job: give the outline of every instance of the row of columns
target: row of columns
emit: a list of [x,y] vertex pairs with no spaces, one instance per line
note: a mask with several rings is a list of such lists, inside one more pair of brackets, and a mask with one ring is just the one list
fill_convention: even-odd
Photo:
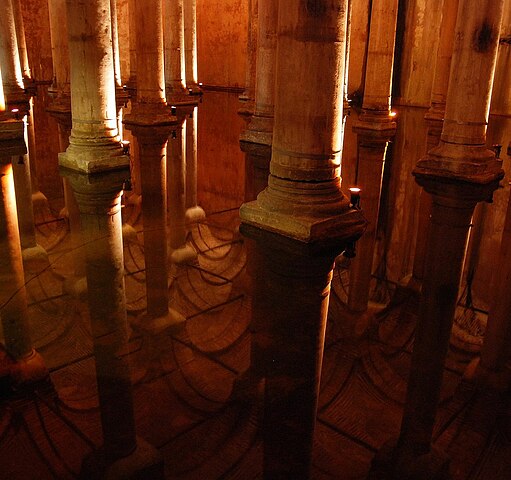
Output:
[[[94,349],[104,445],[83,462],[81,475],[85,478],[96,478],[143,475],[147,478],[163,478],[163,466],[158,452],[136,436],[130,370],[126,357],[128,337],[122,242],[121,200],[123,185],[130,175],[130,160],[121,141],[120,98],[123,94],[120,78],[115,1],[49,0],[54,69],[53,102],[48,112],[58,121],[61,151],[59,162],[64,181],[66,205],[73,249],[83,248],[85,255],[76,255],[75,276],[79,281],[70,290],[87,296]],[[197,78],[195,2],[166,2],[166,8],[175,11],[165,29],[169,52],[168,83],[164,77],[163,0],[153,0],[147,4],[134,3],[136,31],[136,66],[133,85],[136,91],[130,114],[123,121],[136,138],[142,197],[147,293],[147,313],[136,323],[141,329],[156,333],[185,318],[169,309],[167,250],[172,250],[171,260],[176,263],[192,261],[197,255],[186,242],[187,222],[202,220],[206,214],[197,204],[196,176],[197,160],[197,109],[199,88]],[[0,240],[5,247],[0,268],[2,322],[7,352],[14,361],[13,376],[18,382],[36,380],[47,375],[42,359],[34,350],[30,340],[27,303],[20,246],[25,247],[25,215],[32,212],[32,191],[23,133],[27,131],[19,121],[4,121],[2,116],[0,141],[1,155],[1,194]],[[14,31],[13,5],[10,1],[0,24],[2,79],[8,95],[7,107],[23,117],[31,105],[25,96],[16,40],[21,34]],[[9,155],[16,155],[15,160],[25,167],[15,190],[11,187],[14,169]],[[168,138],[174,140],[168,152],[172,175],[166,176]],[[18,205],[20,232],[13,205]],[[172,226],[172,236],[166,235],[167,221]],[[35,240],[33,213],[30,232]],[[62,11],[67,14],[67,23],[62,21]],[[186,164],[186,156],[191,158],[189,169]],[[167,210],[167,194],[172,202]],[[166,98],[165,83],[170,86]]]
[[[306,478],[310,466],[278,448],[292,434],[311,439],[313,427],[304,420],[300,428],[287,418],[299,412],[302,419],[314,418],[314,394],[319,378],[325,305],[320,302],[328,298],[328,272],[335,256],[333,244],[345,245],[361,234],[363,219],[335,229],[315,228],[315,222],[329,222],[331,191],[329,187],[337,153],[327,148],[330,133],[339,134],[338,124],[330,125],[324,117],[337,118],[333,111],[340,74],[333,74],[319,59],[336,57],[331,49],[332,39],[326,32],[333,18],[345,26],[346,3],[336,13],[324,5],[303,9],[284,0],[277,4],[258,0],[255,99],[255,107],[239,143],[246,156],[246,203],[241,207],[242,231],[256,243],[250,242],[249,270],[254,289],[253,324],[255,328],[254,345],[263,360],[267,399],[272,399],[265,412],[279,425],[286,424],[286,433],[270,427],[265,443],[265,472],[277,478],[290,474]],[[400,437],[376,456],[370,478],[444,478],[449,462],[432,449],[431,440],[456,302],[467,236],[475,205],[490,198],[503,175],[501,163],[485,145],[489,106],[502,12],[502,1],[476,6],[465,0],[445,3],[431,107],[425,118],[428,123],[428,155],[418,163],[413,175],[423,188],[416,256],[410,287],[423,292]],[[354,128],[359,140],[358,183],[363,186],[363,207],[368,226],[357,245],[358,254],[351,267],[348,306],[359,313],[367,309],[383,163],[386,149],[396,130],[390,102],[398,1],[375,1],[372,8],[362,113]],[[499,286],[490,314],[488,330],[477,375],[486,378],[492,370],[494,385],[508,377],[506,346],[509,342],[505,297],[505,280],[509,275],[505,241],[509,233],[507,217],[497,281]],[[276,402],[272,392],[279,390],[279,382],[285,382],[286,399]],[[339,223],[357,213],[347,209],[336,218]],[[316,78],[309,78],[307,66],[313,64]],[[330,245],[329,255],[318,246],[324,241]],[[311,181],[316,181],[313,198],[308,188]],[[249,68],[251,46],[255,41],[249,36]],[[292,413],[284,411],[291,403],[295,408]],[[324,80],[320,87],[314,83],[318,77]],[[244,97],[250,92],[250,75]],[[337,236],[346,232],[345,243]],[[319,131],[328,133],[318,141]],[[339,49],[345,46],[343,33]],[[276,22],[279,5],[282,13]],[[292,401],[301,398],[299,407]],[[313,95],[321,89],[322,97]],[[271,33],[278,30],[277,40]]]

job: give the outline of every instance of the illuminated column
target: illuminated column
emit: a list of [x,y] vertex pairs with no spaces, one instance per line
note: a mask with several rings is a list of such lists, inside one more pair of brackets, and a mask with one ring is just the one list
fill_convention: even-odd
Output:
[[24,383],[44,379],[48,374],[42,358],[33,348],[29,330],[28,307],[18,225],[11,159],[26,152],[23,134],[25,125],[20,121],[6,120],[3,111],[5,107],[2,88],[0,83],[0,249],[2,253],[0,257],[0,314],[6,350],[14,363],[8,366],[13,381],[17,383]]
[[184,33],[185,55],[185,72],[186,86],[190,93],[194,95],[202,93],[198,83],[197,50],[196,12],[196,0],[184,0]]
[[245,170],[245,201],[255,200],[258,194],[267,186],[273,135],[276,53],[278,10],[278,3],[271,0],[259,0],[259,35],[257,41],[257,74],[255,96],[255,112],[246,130],[240,135],[240,148],[246,153]]
[[487,0],[475,3],[469,0],[460,0],[455,32],[455,38],[444,122],[440,144],[418,162],[414,172],[417,181],[432,197],[432,210],[420,309],[418,317],[406,400],[400,435],[395,451],[387,459],[384,454],[372,464],[379,468],[387,462],[397,478],[437,478],[447,469],[447,460],[439,458],[431,445],[433,429],[441,390],[444,365],[455,311],[467,235],[475,205],[490,198],[503,175],[501,163],[485,145],[488,115],[503,6],[503,1]]
[[351,260],[348,302],[349,309],[355,312],[364,312],[368,306],[374,251],[383,169],[388,143],[395,135],[396,127],[391,111],[391,97],[392,77],[398,6],[398,0],[374,0],[371,5],[371,18],[366,66],[364,94],[362,113],[353,128],[358,137],[358,147],[357,186],[361,188],[364,214],[368,222],[368,227],[357,244],[357,256]]
[[[164,0],[164,26],[165,58],[165,79],[167,98],[168,103],[175,104],[185,102],[189,102],[188,90],[186,89],[185,70],[185,49],[184,26],[184,0]],[[171,97],[172,101],[168,98]]]
[[130,73],[128,82],[127,86],[130,92],[134,93],[136,89],[137,56],[136,28],[137,21],[136,18],[136,0],[128,0],[129,29],[129,47],[130,69]]
[[[425,116],[428,127],[427,138],[427,152],[439,144],[442,130],[449,79],[449,75],[453,48],[455,27],[458,7],[458,0],[444,2],[439,44],[438,48],[434,79],[431,97],[431,106]],[[408,285],[412,290],[419,291],[421,287],[425,268],[425,256],[428,239],[429,220],[431,213],[431,196],[423,189],[420,194],[418,233],[416,243],[412,276]]]
[[[38,271],[48,265],[48,259],[47,252],[37,243],[32,198],[32,188],[30,176],[30,161],[28,153],[13,159],[12,167],[16,191],[16,201],[23,259],[25,268],[31,271]],[[25,94],[20,60],[17,41],[14,14],[11,0],[5,1],[5,8],[0,20],[0,64],[2,68],[2,78],[7,106],[8,110],[16,110],[27,125],[30,108],[30,98]]]
[[365,223],[360,212],[351,208],[340,188],[340,147],[342,142],[343,90],[347,2],[308,2],[313,7],[303,8],[303,3],[292,0],[281,0],[279,7],[273,147],[268,188],[259,194],[256,201],[243,204],[240,210],[242,233],[256,241],[250,262],[254,269],[253,322],[259,326],[271,318],[266,345],[273,361],[266,364],[265,419],[264,478],[310,478],[311,458],[331,276],[335,258],[361,234]]
[[177,109],[177,115],[179,123],[176,126],[167,145],[167,156],[168,172],[167,179],[168,201],[169,247],[169,258],[172,263],[179,264],[191,262],[197,258],[197,254],[191,245],[187,244],[187,232],[185,216],[186,212],[186,165],[185,161],[186,157],[185,145],[186,141],[185,124],[185,119],[194,108],[192,105],[188,107],[181,107]]
[[31,74],[28,58],[25,35],[24,24],[21,9],[21,0],[13,0],[12,3],[15,21],[16,33],[21,69],[25,91],[32,96],[29,98],[30,106],[27,116],[27,132],[28,140],[27,147],[30,154],[30,162],[29,160],[31,190],[32,200],[35,207],[48,209],[48,201],[45,195],[40,191],[37,176],[37,166],[33,112],[33,97],[36,93],[36,86]]
[[198,205],[197,194],[197,169],[198,165],[197,160],[198,159],[197,146],[198,106],[195,106],[193,110],[186,118],[186,205],[187,209],[186,214],[186,219],[187,223],[194,223],[199,222],[205,219],[206,215],[203,209]]
[[[137,139],[141,169],[142,205],[147,303],[147,314],[139,322],[139,327],[156,333],[173,324],[183,322],[184,318],[174,311],[169,309],[167,228],[166,152],[167,140],[177,121],[171,112],[165,101],[162,14],[162,0],[151,0],[136,4],[137,32],[137,99],[130,114],[125,117],[125,125]],[[147,29],[146,25],[151,25],[152,29]]]
[[[258,18],[259,0],[248,0],[248,24],[247,47],[246,77],[245,84],[245,91],[239,96],[240,104],[238,113],[249,121],[254,112],[255,108],[256,90],[257,57],[258,53],[258,29],[260,28],[258,24]],[[278,4],[278,2],[273,3]]]
[[122,476],[129,477],[163,478],[163,466],[158,452],[136,436],[130,373],[126,352],[128,336],[125,297],[120,205],[123,181],[129,177],[129,160],[120,144],[116,120],[115,89],[112,49],[110,0],[67,0],[71,85],[72,130],[68,149],[59,155],[60,168],[70,181],[79,206],[86,257],[89,311],[93,340],[103,438],[103,445],[83,461],[81,478],[106,478]]
[[[53,68],[54,75],[52,88],[53,100],[47,111],[58,122],[59,140],[59,152],[65,152],[69,145],[69,138],[71,134],[72,120],[71,109],[70,74],[70,65],[68,39],[66,0],[48,0]],[[73,275],[65,279],[63,286],[65,292],[79,298],[85,298],[87,285],[86,281],[85,260],[82,249],[82,241],[79,209],[71,186],[68,179],[63,177],[65,207],[61,213],[68,220],[74,269]]]

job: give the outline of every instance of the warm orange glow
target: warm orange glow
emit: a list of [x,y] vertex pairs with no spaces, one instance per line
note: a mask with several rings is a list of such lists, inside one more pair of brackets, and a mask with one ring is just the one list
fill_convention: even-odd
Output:
[[397,116],[397,112],[392,112],[394,111],[390,112],[389,116],[393,118]]
[[361,188],[357,187],[353,187],[349,188],[349,191],[353,194],[360,194],[361,190]]
[[0,112],[3,111],[5,111],[5,99],[4,95],[3,86],[1,78],[1,70],[0,73]]

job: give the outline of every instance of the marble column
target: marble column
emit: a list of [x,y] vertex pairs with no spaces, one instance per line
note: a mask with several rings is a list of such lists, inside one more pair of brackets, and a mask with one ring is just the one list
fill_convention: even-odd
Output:
[[[238,113],[248,121],[254,113],[255,107],[256,74],[257,70],[258,40],[258,32],[259,26],[258,22],[259,14],[259,0],[248,0],[247,58],[246,65],[246,70],[245,89],[239,97],[240,105]],[[278,2],[273,3],[278,4]]]
[[[69,145],[72,123],[70,81],[70,65],[67,21],[66,0],[49,0],[48,2],[54,79],[51,89],[53,101],[47,109],[48,113],[57,121],[59,134],[59,152],[65,152]],[[63,177],[64,202],[65,206],[60,214],[68,219],[71,251],[73,266],[73,273],[64,280],[63,288],[65,292],[70,294],[77,298],[85,299],[87,287],[85,265],[85,259],[82,248],[83,242],[81,233],[80,214],[73,190],[68,179]]]
[[[431,96],[431,105],[424,118],[428,126],[427,139],[427,152],[439,144],[445,112],[445,106],[449,81],[449,76],[454,39],[455,26],[458,8],[458,0],[444,2],[442,17],[442,22],[440,28],[440,37],[435,68],[435,73]],[[418,229],[418,233],[416,242],[412,275],[407,286],[413,291],[420,291],[425,269],[425,256],[428,240],[429,219],[431,214],[431,196],[423,189],[420,194]]]
[[94,350],[103,437],[103,445],[83,461],[81,474],[83,478],[163,478],[163,466],[158,451],[136,436],[129,365],[126,355],[128,337],[124,277],[120,206],[123,181],[129,177],[129,160],[120,144],[116,120],[115,89],[112,49],[110,0],[67,0],[71,85],[72,128],[69,146],[59,157],[60,169],[70,182],[79,206],[83,237],[86,247],[86,266],[89,312]]
[[184,0],[164,0],[164,24],[165,64],[165,82],[166,86],[167,102],[172,105],[185,103],[188,104],[191,100],[186,87],[185,48],[184,19]]
[[240,135],[240,146],[245,155],[245,202],[255,200],[258,194],[267,186],[272,145],[274,120],[276,52],[278,12],[278,3],[271,0],[258,0],[259,6],[259,27],[257,43],[257,76],[255,88],[255,112],[250,120],[247,129]]
[[37,88],[31,74],[28,57],[25,35],[24,23],[21,8],[21,0],[12,0],[19,56],[25,92],[31,96],[29,100],[30,106],[27,116],[27,132],[28,142],[27,147],[30,154],[30,176],[32,200],[35,207],[40,208],[49,209],[47,197],[40,191],[37,178],[35,138],[33,111],[33,97],[37,92]]
[[130,70],[129,79],[127,83],[127,87],[133,97],[136,90],[137,57],[136,27],[137,22],[136,17],[136,0],[128,0],[129,31],[129,48]]
[[169,260],[176,265],[185,264],[196,260],[197,254],[193,247],[187,242],[186,207],[186,147],[185,149],[186,137],[185,126],[186,118],[194,108],[194,105],[188,107],[184,106],[178,107],[176,113],[178,119],[178,123],[172,133],[167,146],[167,157],[168,173],[167,177],[168,205],[169,245]]
[[197,13],[196,4],[196,0],[183,0],[184,14],[184,33],[185,55],[185,72],[186,86],[190,94],[195,95],[199,95],[202,93],[198,81],[197,45],[197,26],[196,17]]
[[460,0],[455,30],[454,44],[444,123],[440,143],[418,162],[413,173],[417,181],[432,197],[429,241],[426,256],[426,265],[422,289],[422,300],[418,317],[406,400],[400,435],[396,447],[388,458],[382,455],[373,462],[373,473],[386,465],[395,479],[444,478],[448,466],[447,459],[443,458],[432,447],[432,435],[441,389],[444,366],[457,299],[466,241],[473,211],[477,203],[490,199],[503,175],[501,163],[485,145],[488,115],[504,1],[486,1],[475,3],[469,0]]
[[[255,240],[251,263],[257,267],[254,277],[255,293],[252,310],[254,324],[259,325],[272,318],[267,333],[270,358],[265,364],[265,418],[270,419],[264,447],[264,478],[309,478],[311,473],[311,458],[331,275],[335,257],[362,234],[365,223],[360,211],[350,208],[348,199],[340,191],[340,178],[343,96],[347,2],[310,2],[306,4],[292,0],[280,0],[277,45],[274,135],[268,187],[258,195],[257,200],[243,205],[240,210],[242,233]],[[296,440],[301,447],[293,448]]]
[[361,188],[363,203],[364,215],[368,221],[368,226],[357,245],[358,254],[351,262],[348,301],[348,308],[355,312],[367,311],[368,304],[381,190],[383,169],[388,143],[395,136],[396,126],[391,110],[391,98],[392,78],[398,7],[398,0],[374,0],[371,4],[371,17],[366,67],[362,112],[353,128],[358,138],[358,151],[357,186]]
[[0,316],[3,332],[5,348],[10,357],[12,364],[5,366],[9,369],[12,380],[16,383],[34,382],[45,378],[48,374],[42,358],[34,349],[30,337],[28,305],[18,225],[11,158],[24,155],[26,151],[24,140],[24,122],[8,119],[3,110],[3,92],[0,87],[0,249],[2,253],[0,257]]
[[156,334],[172,325],[183,322],[184,318],[173,310],[169,310],[168,269],[167,260],[168,256],[167,221],[166,156],[167,140],[177,121],[176,117],[171,115],[171,111],[165,100],[162,11],[162,0],[152,0],[136,4],[137,32],[137,100],[133,105],[131,113],[124,118],[125,125],[137,139],[141,168],[142,206],[147,303],[147,313],[139,319],[138,327]]
[[[16,110],[27,126],[30,113],[30,97],[25,94],[16,33],[16,29],[13,5],[13,0],[7,0],[5,4],[5,8],[0,20],[0,65],[2,65],[2,78],[7,107],[8,110]],[[32,185],[30,175],[30,159],[27,151],[25,155],[16,157],[12,163],[12,167],[16,191],[16,201],[24,266],[30,271],[37,272],[49,264],[47,252],[37,242],[36,238],[35,223],[32,199]]]

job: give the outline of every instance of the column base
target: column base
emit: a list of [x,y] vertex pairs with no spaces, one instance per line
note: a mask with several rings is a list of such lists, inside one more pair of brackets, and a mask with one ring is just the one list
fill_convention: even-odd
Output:
[[196,206],[188,208],[186,211],[185,215],[185,219],[186,223],[197,223],[206,219],[206,214],[204,210],[200,206],[196,205]]
[[76,299],[83,302],[87,301],[87,293],[88,289],[87,284],[87,278],[84,276],[78,276],[74,275],[69,277],[65,278],[62,288],[63,289],[63,293],[67,294]]
[[167,330],[182,326],[186,323],[186,318],[176,310],[172,309],[169,309],[168,313],[161,316],[155,317],[145,313],[136,318],[132,323],[133,327],[145,333],[152,335],[157,335],[162,333]]
[[18,385],[38,382],[47,378],[49,374],[42,357],[36,350],[33,350],[27,357],[15,360],[11,368],[10,375],[13,382]]
[[396,442],[392,441],[385,444],[377,453],[373,459],[367,480],[450,480],[449,467],[450,460],[447,456],[434,449],[426,454],[417,456],[410,454],[406,455],[402,455],[398,462],[397,457],[399,453],[396,450]]
[[188,244],[186,244],[181,247],[173,250],[169,248],[169,261],[174,264],[180,265],[194,262],[197,258],[197,252]]
[[44,269],[50,265],[48,254],[44,248],[37,243],[36,246],[23,249],[22,254],[23,265],[25,270],[31,273],[39,272]]
[[511,387],[511,370],[508,368],[498,371],[490,370],[482,366],[480,362],[480,357],[475,357],[469,364],[464,372],[463,379],[476,385],[492,389],[498,392],[508,392]]
[[136,480],[164,480],[164,464],[161,455],[157,449],[141,438],[137,437],[137,448],[129,455],[120,459],[112,460],[103,449],[96,450],[83,460],[79,477],[82,480],[126,480],[131,479]]
[[136,230],[131,224],[125,223],[122,226],[122,232],[123,242],[126,243],[137,243],[138,241],[138,235]]

